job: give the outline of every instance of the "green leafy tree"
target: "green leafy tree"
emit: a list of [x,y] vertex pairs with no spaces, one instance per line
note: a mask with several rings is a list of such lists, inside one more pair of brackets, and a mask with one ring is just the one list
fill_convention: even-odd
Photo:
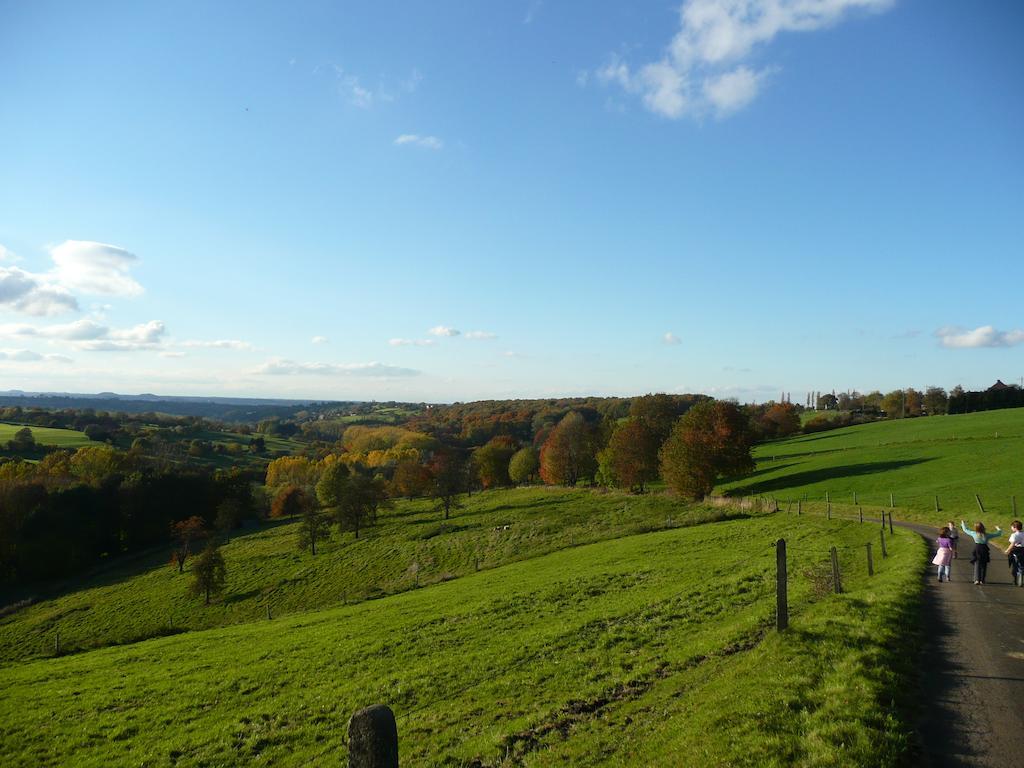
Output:
[[348,467],[340,463],[332,463],[325,466],[316,487],[316,495],[322,507],[331,510],[337,510],[346,491],[348,481],[350,474]]
[[537,450],[530,445],[517,451],[511,458],[509,464],[509,476],[511,481],[517,484],[527,484],[533,482],[536,478],[539,466],[539,458]]
[[316,554],[317,542],[330,538],[331,519],[329,514],[320,509],[313,499],[307,496],[300,513],[299,528],[299,534],[297,544],[300,551],[309,550],[312,555]]
[[211,596],[221,594],[225,587],[227,574],[224,560],[219,548],[215,543],[211,542],[201,554],[195,558],[191,569],[192,577],[192,582],[190,586],[190,593],[195,596],[205,596],[205,604],[209,606]]
[[925,391],[923,399],[924,407],[928,415],[941,415],[947,413],[948,401],[948,396],[946,392],[943,388],[935,386],[929,386]]
[[510,485],[509,468],[510,461],[516,449],[514,440],[507,436],[498,436],[493,438],[486,444],[474,452],[474,462],[481,484],[485,489]]
[[894,390],[885,395],[881,403],[881,409],[885,411],[887,418],[892,419],[902,418],[904,416],[905,402],[905,392],[902,390]]
[[643,493],[647,484],[658,477],[659,465],[658,457],[659,443],[657,432],[645,421],[632,418],[617,427],[613,433],[606,448],[602,452],[602,473],[611,484],[639,493]]
[[335,510],[335,519],[341,531],[353,531],[358,540],[360,530],[375,523],[378,510],[390,506],[384,481],[380,478],[356,473],[348,477],[339,503]]
[[695,406],[677,422],[660,452],[662,477],[677,494],[698,500],[712,491],[717,478],[752,470],[754,466],[751,452],[754,436],[747,417],[733,402],[707,401]]
[[433,479],[431,489],[431,496],[437,504],[437,511],[443,511],[445,520],[449,519],[450,513],[462,506],[459,497],[468,490],[468,468],[465,459],[459,454],[451,450],[439,450],[433,457],[429,466]]

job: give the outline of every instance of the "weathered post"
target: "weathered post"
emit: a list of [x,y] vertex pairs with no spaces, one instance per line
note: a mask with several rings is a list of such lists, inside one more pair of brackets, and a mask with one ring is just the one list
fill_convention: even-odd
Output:
[[788,626],[788,595],[786,541],[780,538],[776,543],[777,555],[777,631],[784,631]]
[[883,558],[887,558],[887,550],[885,540],[885,533],[884,528],[880,532],[881,545],[881,549]]
[[831,520],[832,514],[831,503],[827,503],[827,519]]
[[856,505],[858,504],[858,498],[857,493],[855,490],[853,493],[853,504]]
[[979,495],[975,493],[975,498],[981,514],[983,518],[985,515],[985,509]]
[[867,544],[866,542],[867,562],[867,568],[869,577],[874,575],[873,567],[872,550],[872,545],[869,541]]
[[890,492],[890,508],[894,508],[894,496],[892,492]]
[[891,535],[894,534],[892,512],[890,511],[888,515],[889,519],[889,531]]
[[837,550],[836,546],[832,546],[830,551],[834,589],[835,594],[840,594],[842,591]]
[[474,558],[474,569],[475,571],[479,571],[479,557],[477,556],[475,557]]
[[858,507],[859,515],[859,521],[862,525],[864,521],[864,520],[862,507]]
[[266,607],[266,614],[267,620],[271,620],[272,618],[272,614],[270,605],[268,604]]
[[798,499],[797,506],[797,514],[798,516],[802,514],[802,500]]
[[387,705],[375,705],[358,711],[351,716],[348,725],[348,734],[349,768],[399,768],[397,724],[392,710]]
[[937,514],[941,511],[939,502],[939,498],[936,494],[934,497],[934,505],[935,511]]

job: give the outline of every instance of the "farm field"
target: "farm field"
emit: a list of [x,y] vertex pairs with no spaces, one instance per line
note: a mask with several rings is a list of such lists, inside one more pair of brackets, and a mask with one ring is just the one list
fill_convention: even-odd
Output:
[[[353,710],[370,703],[389,703],[398,716],[403,765],[577,765],[668,764],[773,766],[897,765],[911,746],[903,708],[915,649],[923,541],[909,531],[897,531],[873,578],[865,574],[864,543],[878,539],[876,526],[777,513],[641,534],[574,547],[377,600],[50,659],[30,660],[0,668],[0,763],[7,765],[227,765],[256,763],[279,766],[343,763],[345,722]],[[792,628],[781,636],[773,632],[775,540],[780,534],[789,540]],[[808,569],[818,574],[832,544],[839,547],[845,594],[813,594]]]
[[209,607],[185,593],[190,578],[169,565],[169,547],[100,572],[64,593],[0,619],[0,663],[27,657],[53,654],[54,634],[59,627],[63,648],[71,650],[123,643],[167,633],[249,621],[265,616],[268,606],[274,616],[361,601],[464,575],[576,545],[662,528],[693,524],[730,515],[730,511],[689,506],[663,495],[632,496],[584,490],[537,487],[475,493],[447,522],[428,500],[402,501],[380,515],[378,525],[362,532],[358,541],[349,533],[321,544],[316,556],[296,550],[297,523],[289,521],[274,522],[259,530],[234,536],[222,549],[228,567],[228,586],[223,600]]
[[[75,448],[88,445],[92,442],[83,432],[67,429],[34,426],[28,424],[37,443],[44,445],[53,445],[65,448]],[[0,444],[4,444],[13,439],[15,433],[27,425],[20,424],[0,423]]]
[[[854,491],[867,514],[889,506],[889,493],[893,494],[898,515],[926,522],[941,522],[950,517],[975,519],[979,513],[974,496],[978,493],[986,506],[986,525],[1000,524],[1006,531],[1012,516],[1011,497],[1017,495],[1019,504],[1024,504],[1024,409],[1010,409],[969,414],[878,422],[760,444],[754,452],[757,463],[755,473],[721,484],[716,492],[738,495],[763,495],[775,497],[784,505],[801,498],[822,503],[827,490],[832,501],[853,510]],[[937,517],[934,510],[937,495],[941,511]]]

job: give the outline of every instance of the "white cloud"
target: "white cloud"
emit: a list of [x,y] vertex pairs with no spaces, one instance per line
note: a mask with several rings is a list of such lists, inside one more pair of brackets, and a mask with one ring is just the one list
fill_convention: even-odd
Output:
[[105,337],[86,341],[82,341],[77,344],[78,349],[91,352],[124,352],[160,349],[163,338],[167,330],[163,322],[154,320],[125,329],[115,330],[110,331]]
[[362,109],[370,109],[378,95],[362,85],[358,76],[347,72],[341,67],[333,64],[333,69],[339,84],[339,90],[348,100],[350,104]]
[[16,262],[21,261],[21,258],[12,251],[0,244],[0,262]]
[[1018,329],[1007,331],[999,331],[990,325],[969,330],[953,326],[949,326],[938,329],[935,334],[943,347],[953,349],[992,347],[1008,347],[1024,343],[1024,330]]
[[26,314],[38,316],[48,316],[79,309],[77,301],[67,290],[49,281],[46,276],[33,274],[16,267],[0,267],[0,307],[7,307]]
[[465,334],[465,338],[476,340],[492,340],[497,338],[497,334],[490,332],[477,330],[468,332]]
[[45,361],[65,363],[72,362],[71,359],[65,356],[56,354],[49,354],[45,355],[26,349],[19,349],[15,350],[7,349],[5,350],[0,350],[0,360],[5,360],[15,362],[36,362]]
[[443,141],[435,136],[423,136],[416,134],[401,134],[394,140],[394,144],[399,145],[410,145],[433,150],[439,150],[443,148]]
[[677,345],[681,344],[681,340],[678,336],[671,332],[666,332],[662,338],[663,343],[667,345]]
[[137,296],[143,293],[143,287],[130,276],[129,270],[138,260],[135,255],[117,246],[89,241],[69,240],[49,250],[55,264],[50,274],[55,283],[71,291],[94,295]]
[[311,342],[313,344],[319,345],[328,343],[330,341],[326,336],[319,335],[312,337]]
[[399,347],[406,346],[421,346],[419,347],[433,346],[437,343],[433,340],[427,339],[415,339],[393,338],[388,341],[389,346]]
[[428,333],[435,336],[444,337],[454,337],[460,335],[460,331],[450,327],[442,325],[439,325],[429,329]]
[[892,0],[685,0],[679,10],[679,28],[663,56],[634,70],[616,56],[596,72],[598,79],[607,84],[612,83],[639,97],[650,111],[673,119],[687,115],[699,117],[711,110],[722,117],[741,109],[755,99],[772,67],[757,71],[740,63],[783,32],[809,32],[837,24],[848,12],[857,10],[881,12],[892,6]]
[[178,343],[179,347],[192,348],[225,349],[238,350],[252,350],[253,346],[251,343],[239,340],[229,339],[223,339],[219,340],[188,340]]
[[316,362],[302,363],[284,359],[273,359],[258,368],[255,373],[262,375],[320,375],[350,377],[383,378],[398,378],[419,375],[417,370],[384,364],[379,362],[340,364]]

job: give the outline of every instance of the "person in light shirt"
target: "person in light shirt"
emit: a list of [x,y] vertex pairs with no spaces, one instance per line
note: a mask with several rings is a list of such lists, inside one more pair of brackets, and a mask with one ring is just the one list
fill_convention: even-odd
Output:
[[1002,536],[1002,529],[996,525],[995,533],[988,534],[982,522],[977,522],[972,530],[967,527],[966,522],[961,520],[961,530],[975,540],[975,546],[971,561],[974,566],[974,585],[984,585],[987,571],[987,566],[990,560],[990,549],[987,541]]
[[1004,552],[1008,555],[1011,572],[1013,576],[1015,585],[1024,587],[1024,531],[1022,531],[1022,524],[1020,520],[1014,520],[1011,525],[1012,532],[1009,537],[1009,545]]

